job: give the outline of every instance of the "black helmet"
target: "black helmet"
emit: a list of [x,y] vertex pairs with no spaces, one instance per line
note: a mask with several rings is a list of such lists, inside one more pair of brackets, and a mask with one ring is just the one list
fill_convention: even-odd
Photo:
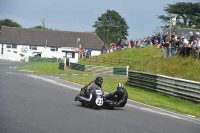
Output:
[[123,93],[124,91],[124,85],[122,83],[118,83],[116,87],[118,92]]
[[95,82],[96,84],[101,85],[103,82],[103,78],[99,76],[97,78],[96,76]]

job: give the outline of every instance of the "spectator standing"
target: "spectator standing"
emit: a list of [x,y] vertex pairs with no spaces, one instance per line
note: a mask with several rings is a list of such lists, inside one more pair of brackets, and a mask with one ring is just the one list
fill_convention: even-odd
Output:
[[146,41],[147,45],[150,45],[151,41],[149,36]]
[[161,43],[160,36],[161,33],[158,33],[157,38],[159,45]]
[[122,51],[125,47],[125,42],[126,41],[122,40],[121,45]]
[[165,42],[166,37],[167,39],[167,35],[164,31],[163,36],[163,41]]
[[159,36],[159,43],[161,43],[163,39],[163,33],[161,32]]
[[173,34],[172,37],[170,41],[171,45],[170,49],[170,53],[173,55],[175,55],[177,51],[176,48],[176,43],[175,36]]
[[82,58],[83,56],[83,49],[81,47],[79,50],[79,58]]
[[131,48],[133,48],[134,47],[134,43],[132,39],[130,41]]
[[178,47],[177,52],[177,54],[178,52],[180,56],[182,50],[183,42],[182,42],[180,37],[177,37],[176,44],[177,49]]
[[113,50],[116,50],[117,48],[117,44],[115,42],[113,45]]
[[169,52],[170,42],[170,38],[166,38],[165,43],[163,45],[162,49],[164,57],[165,58],[169,57]]
[[131,43],[128,41],[127,40],[126,46],[127,48],[131,48]]
[[190,52],[194,52],[192,49],[195,38],[194,40],[194,36],[192,30],[190,33],[189,31],[190,38],[187,50],[187,54],[189,57],[190,53]]
[[155,35],[153,34],[150,39],[153,44],[155,44]]
[[90,48],[88,48],[87,54],[88,58],[91,58],[92,49]]
[[188,42],[186,38],[183,36],[182,35],[182,39],[183,45],[181,50],[183,50],[181,52],[182,56],[188,55],[187,54],[188,46]]

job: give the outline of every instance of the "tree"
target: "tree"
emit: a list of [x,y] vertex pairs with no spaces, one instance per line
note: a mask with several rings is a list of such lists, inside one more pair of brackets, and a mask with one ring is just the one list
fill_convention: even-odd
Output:
[[123,39],[126,40],[128,35],[128,30],[129,28],[127,24],[126,23],[125,19],[120,16],[116,11],[112,10],[107,10],[107,12],[101,15],[97,20],[93,26],[95,29],[96,34],[107,44],[113,43],[114,42],[118,42],[118,41]]
[[177,2],[179,3],[171,4],[167,4],[166,8],[165,6],[164,9],[164,10],[167,14],[167,16],[163,15],[156,16],[159,18],[157,19],[162,19],[160,20],[166,24],[160,28],[162,28],[164,29],[169,27],[170,21],[170,17],[176,17],[177,22],[176,23],[176,27],[187,28],[197,28],[200,23],[200,3],[184,2]]
[[0,21],[0,29],[1,31],[1,26],[5,26],[14,27],[21,27],[21,25],[16,22],[12,21],[14,20],[7,19],[3,19],[1,20]]
[[39,25],[32,28],[37,29],[47,29],[42,26]]
[[46,23],[45,25],[46,21],[44,17],[41,21],[42,23],[42,27],[41,25],[37,25],[37,26],[31,28],[38,29],[49,29],[47,28],[46,27]]
[[42,20],[41,19],[43,29],[45,29],[46,25],[46,23],[45,25],[46,21],[44,17]]

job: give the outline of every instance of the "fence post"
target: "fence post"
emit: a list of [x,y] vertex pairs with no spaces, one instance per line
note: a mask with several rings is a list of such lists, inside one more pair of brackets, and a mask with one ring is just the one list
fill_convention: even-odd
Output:
[[126,73],[128,74],[126,74],[128,78],[128,76],[129,66],[127,66],[127,68]]
[[66,68],[66,59],[68,58],[64,58],[64,71]]

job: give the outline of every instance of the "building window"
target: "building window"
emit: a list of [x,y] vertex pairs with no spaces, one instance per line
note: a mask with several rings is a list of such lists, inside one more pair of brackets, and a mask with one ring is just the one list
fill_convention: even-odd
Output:
[[37,50],[37,46],[30,46],[30,50]]
[[12,45],[8,45],[7,43],[6,48],[12,48]]
[[16,44],[12,44],[12,48],[15,49],[17,49],[17,45]]
[[7,44],[6,47],[6,48],[17,49],[17,45],[16,44],[12,44],[11,46],[11,44]]
[[58,48],[56,47],[51,47],[50,51],[55,51],[53,52],[58,51]]
[[75,53],[73,52],[71,53],[67,53],[67,58],[75,58]]

